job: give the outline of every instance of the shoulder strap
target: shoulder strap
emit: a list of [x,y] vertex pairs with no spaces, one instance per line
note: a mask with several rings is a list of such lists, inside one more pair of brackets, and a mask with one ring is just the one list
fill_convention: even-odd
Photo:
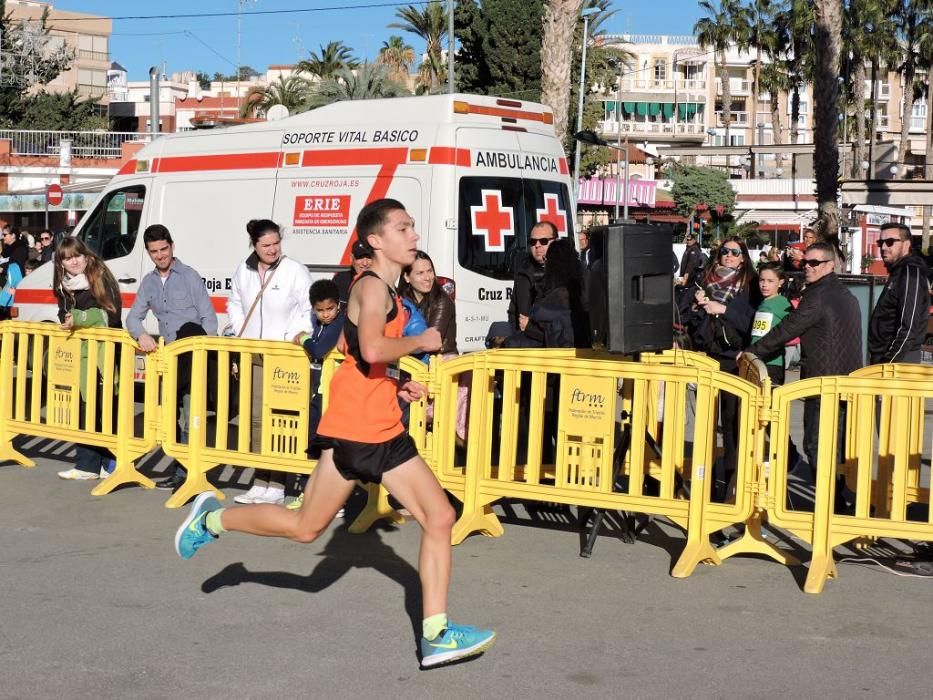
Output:
[[236,337],[242,337],[242,335],[265,290],[269,284],[285,256],[283,254],[275,266],[270,268],[269,272],[261,286],[261,287],[249,309],[245,317],[241,328]]

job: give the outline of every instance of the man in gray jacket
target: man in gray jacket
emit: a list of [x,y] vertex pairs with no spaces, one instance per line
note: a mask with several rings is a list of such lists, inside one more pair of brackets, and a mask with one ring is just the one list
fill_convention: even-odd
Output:
[[[159,326],[159,333],[167,343],[173,342],[184,328],[184,335],[216,335],[218,326],[217,317],[200,274],[174,257],[174,244],[169,230],[161,224],[153,224],[144,231],[143,241],[155,269],[145,275],[141,281],[136,297],[126,319],[126,328],[137,341],[144,352],[153,352],[158,346],[156,340],[142,327],[149,310],[154,314]],[[179,422],[179,442],[186,443],[190,394],[190,366],[187,372],[188,380],[178,384]],[[177,464],[175,474],[156,483],[157,488],[176,489],[184,480],[184,469]],[[179,375],[183,374],[182,361],[190,358],[179,357]]]

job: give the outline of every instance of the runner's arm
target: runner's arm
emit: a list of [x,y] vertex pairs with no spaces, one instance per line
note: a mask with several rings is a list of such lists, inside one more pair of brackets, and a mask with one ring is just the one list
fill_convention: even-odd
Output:
[[412,353],[432,352],[440,349],[441,341],[439,332],[434,328],[429,328],[420,335],[397,338],[389,338],[384,335],[389,294],[384,282],[376,277],[363,277],[353,285],[347,314],[352,322],[352,317],[356,311],[360,351],[364,361],[371,364],[394,362]]

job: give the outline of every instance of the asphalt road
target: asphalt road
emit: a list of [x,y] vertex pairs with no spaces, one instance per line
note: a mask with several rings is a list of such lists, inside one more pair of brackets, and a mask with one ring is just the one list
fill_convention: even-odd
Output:
[[[450,615],[454,620],[496,628],[499,642],[487,654],[469,662],[425,672],[418,670],[414,629],[420,628],[420,602],[416,569],[419,533],[414,523],[353,537],[339,521],[311,546],[230,534],[184,563],[173,552],[173,535],[184,511],[164,509],[165,492],[128,488],[99,499],[91,496],[89,483],[60,481],[54,472],[69,465],[70,447],[36,439],[22,444],[40,463],[36,469],[0,465],[0,698],[384,698],[388,697],[629,698],[914,697],[928,694],[933,578],[901,578],[873,566],[841,563],[839,576],[817,597],[800,590],[805,573],[758,558],[733,558],[720,567],[700,567],[690,579],[674,580],[668,572],[683,544],[683,532],[663,522],[652,523],[634,546],[622,543],[613,529],[598,541],[592,560],[578,558],[578,536],[567,511],[505,504],[505,535],[497,540],[474,536],[455,549]],[[249,475],[228,469],[225,481],[232,496]],[[143,464],[156,476],[168,469],[167,459]],[[882,544],[874,554],[897,556],[897,544]],[[855,554],[841,547],[839,557]]]

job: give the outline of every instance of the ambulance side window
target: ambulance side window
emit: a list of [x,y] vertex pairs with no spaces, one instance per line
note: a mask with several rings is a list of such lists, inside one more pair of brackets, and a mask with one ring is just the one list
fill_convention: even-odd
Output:
[[568,236],[568,231],[573,241],[573,231],[569,193],[567,187],[563,183],[541,180],[524,179],[523,183],[524,193],[524,204],[529,228],[534,223],[549,221],[557,227],[559,236],[564,237]]
[[135,185],[121,189],[107,192],[96,206],[87,223],[81,230],[80,237],[88,247],[105,260],[127,256],[133,249],[140,225],[145,197],[145,186]]
[[462,267],[478,274],[497,279],[510,280],[513,276],[515,256],[526,250],[527,227],[525,206],[523,202],[522,181],[518,178],[464,177],[460,179],[459,192],[458,237],[458,261]]

